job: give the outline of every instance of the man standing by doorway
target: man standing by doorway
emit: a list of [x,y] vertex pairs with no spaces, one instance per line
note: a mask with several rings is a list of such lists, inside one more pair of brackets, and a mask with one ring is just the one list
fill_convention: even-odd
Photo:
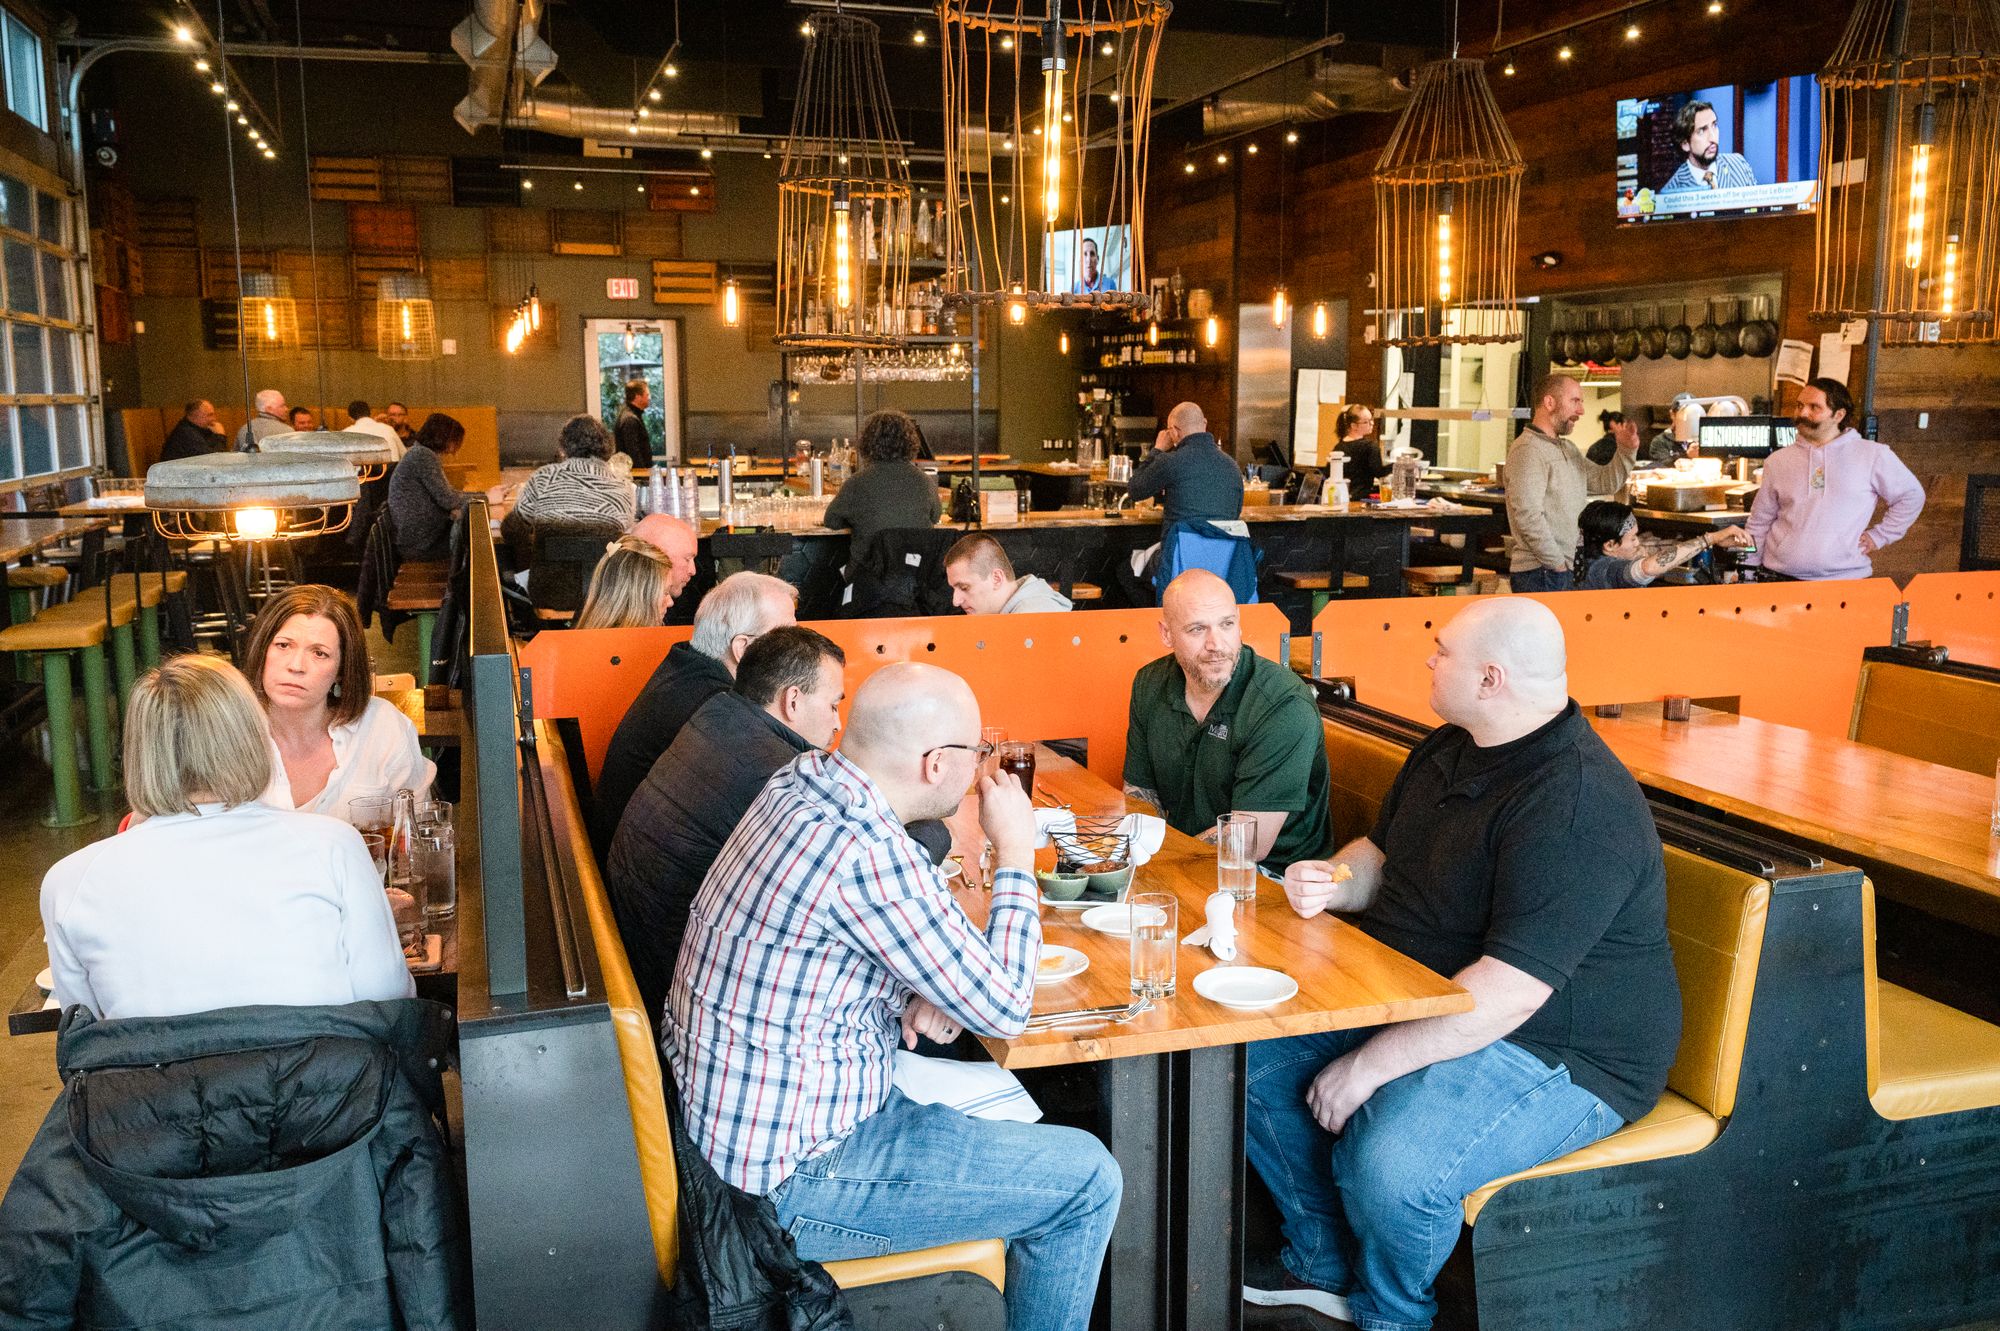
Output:
[[643,415],[651,404],[650,389],[644,379],[636,377],[627,381],[624,387],[624,404],[618,416],[614,429],[618,450],[630,459],[634,469],[649,469],[653,464],[652,441]]

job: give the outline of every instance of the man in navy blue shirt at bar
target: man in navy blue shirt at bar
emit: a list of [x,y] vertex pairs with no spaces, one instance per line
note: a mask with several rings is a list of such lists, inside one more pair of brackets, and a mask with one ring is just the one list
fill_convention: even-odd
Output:
[[1221,451],[1200,407],[1189,401],[1174,406],[1154,445],[1135,466],[1126,491],[1132,502],[1157,497],[1161,503],[1163,524],[1194,521],[1226,521],[1241,517],[1244,480],[1233,459]]

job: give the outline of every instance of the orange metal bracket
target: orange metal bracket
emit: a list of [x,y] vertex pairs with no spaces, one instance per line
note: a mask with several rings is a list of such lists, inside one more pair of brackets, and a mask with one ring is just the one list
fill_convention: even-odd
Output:
[[[1577,592],[1533,596],[1557,614],[1567,639],[1570,694],[1584,705],[1641,702],[1668,696],[1738,697],[1743,715],[1845,738],[1864,648],[1888,643],[1893,609],[1901,598],[1891,579]],[[1359,701],[1428,723],[1438,721],[1428,704],[1429,673],[1425,667],[1438,627],[1482,597],[1333,601],[1316,617],[1323,677],[1353,677]]]
[[[846,688],[849,699],[872,671],[894,661],[921,661],[952,670],[966,679],[979,699],[984,721],[1025,739],[1087,739],[1090,770],[1115,785],[1121,780],[1132,678],[1140,666],[1164,654],[1157,608],[1064,613],[821,621],[809,625],[838,643],[847,655]],[[520,664],[531,670],[535,715],[547,718],[574,716],[580,720],[585,758],[595,778],[618,722],[671,645],[691,635],[683,628],[545,631],[520,650]],[[1275,606],[1260,604],[1242,608],[1243,640],[1265,658],[1284,662],[1279,639],[1289,631],[1283,614]]]
[[1910,607],[1909,638],[1948,648],[1952,660],[2000,668],[2000,571],[1921,574],[1912,579],[1904,593]]

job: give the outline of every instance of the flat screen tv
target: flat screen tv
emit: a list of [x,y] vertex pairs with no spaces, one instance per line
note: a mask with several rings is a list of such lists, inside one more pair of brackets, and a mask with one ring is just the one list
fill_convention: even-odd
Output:
[[1638,224],[1705,218],[1767,215],[1813,211],[1819,196],[1817,168],[1820,147],[1819,96],[1815,77],[1802,75],[1758,85],[1727,85],[1617,101],[1616,212],[1621,223]]
[[1046,242],[1046,290],[1052,292],[1131,291],[1132,258],[1129,240],[1129,226],[1121,225],[1059,230],[1049,233]]

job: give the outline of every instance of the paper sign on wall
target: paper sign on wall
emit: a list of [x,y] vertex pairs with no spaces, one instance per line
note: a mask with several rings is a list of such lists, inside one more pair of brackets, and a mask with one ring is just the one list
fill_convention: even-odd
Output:
[[1851,365],[1851,346],[1838,331],[1821,335],[1819,351],[1819,375],[1846,385]]
[[1776,356],[1775,379],[1779,383],[1787,382],[1802,386],[1811,376],[1813,348],[1810,342],[1798,339],[1784,339]]

